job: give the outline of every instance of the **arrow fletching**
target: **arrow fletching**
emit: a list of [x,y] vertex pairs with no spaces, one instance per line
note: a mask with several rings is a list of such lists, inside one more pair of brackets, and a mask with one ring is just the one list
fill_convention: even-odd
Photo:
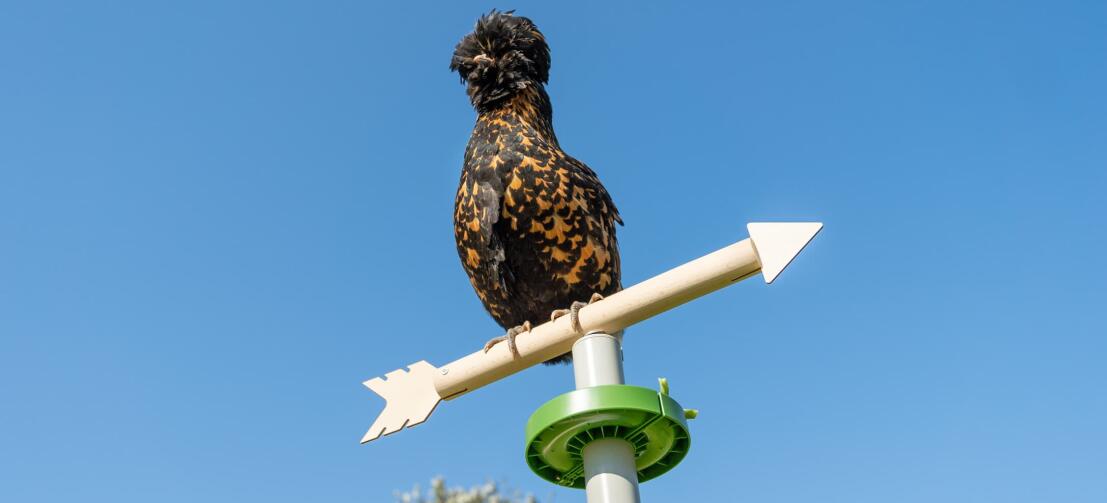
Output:
[[378,377],[363,382],[365,386],[386,400],[386,406],[361,440],[362,444],[375,440],[381,437],[421,423],[426,421],[441,400],[434,386],[434,378],[438,369],[424,360],[408,365],[408,370],[399,369],[388,373],[382,378]]

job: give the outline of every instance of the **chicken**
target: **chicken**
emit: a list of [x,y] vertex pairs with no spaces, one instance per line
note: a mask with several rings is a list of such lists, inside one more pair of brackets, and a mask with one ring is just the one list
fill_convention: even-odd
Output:
[[[620,262],[615,226],[623,223],[611,197],[592,169],[563,151],[553,130],[551,103],[544,86],[548,81],[550,54],[545,38],[529,18],[494,10],[478,19],[474,30],[457,44],[449,68],[459,74],[478,117],[464,154],[464,162],[455,202],[454,229],[459,257],[475,291],[489,314],[508,332],[488,342],[484,351],[505,340],[516,356],[515,336],[530,329],[531,325],[569,313],[574,327],[581,332],[576,310],[621,289]],[[545,363],[568,362],[571,356],[566,353]]]

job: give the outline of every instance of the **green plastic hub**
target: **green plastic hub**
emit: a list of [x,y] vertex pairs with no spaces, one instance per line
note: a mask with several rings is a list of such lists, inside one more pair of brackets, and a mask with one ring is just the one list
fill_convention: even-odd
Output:
[[580,389],[558,396],[541,406],[529,419],[526,428],[526,459],[529,467],[539,476],[560,486],[585,488],[582,451],[589,442],[603,438],[619,438],[627,440],[634,448],[639,482],[644,482],[661,475],[676,466],[686,455],[690,446],[690,438],[684,411],[677,402],[666,394],[648,388],[617,384]]

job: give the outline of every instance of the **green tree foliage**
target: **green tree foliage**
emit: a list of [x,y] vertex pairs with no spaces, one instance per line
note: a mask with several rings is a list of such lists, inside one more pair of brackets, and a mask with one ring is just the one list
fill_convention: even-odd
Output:
[[517,491],[510,495],[501,494],[498,486],[492,482],[466,489],[460,486],[448,488],[443,478],[437,477],[431,480],[429,488],[424,492],[417,484],[410,492],[396,492],[396,501],[400,503],[537,503],[536,499],[530,494],[520,495]]

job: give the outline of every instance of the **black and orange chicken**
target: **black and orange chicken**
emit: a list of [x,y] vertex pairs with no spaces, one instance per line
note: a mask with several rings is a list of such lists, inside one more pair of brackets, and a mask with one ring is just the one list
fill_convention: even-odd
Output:
[[[449,68],[458,72],[478,116],[464,155],[464,164],[455,202],[454,227],[457,249],[464,268],[485,309],[508,332],[486,343],[485,350],[505,340],[514,354],[518,354],[513,338],[536,324],[569,313],[574,327],[580,332],[577,309],[621,289],[619,254],[616,239],[616,224],[623,224],[611,197],[591,168],[562,151],[553,129],[551,103],[544,87],[548,80],[551,53],[543,35],[531,20],[508,12],[493,11],[478,20],[474,30],[457,44]],[[568,362],[567,353],[546,363]]]

